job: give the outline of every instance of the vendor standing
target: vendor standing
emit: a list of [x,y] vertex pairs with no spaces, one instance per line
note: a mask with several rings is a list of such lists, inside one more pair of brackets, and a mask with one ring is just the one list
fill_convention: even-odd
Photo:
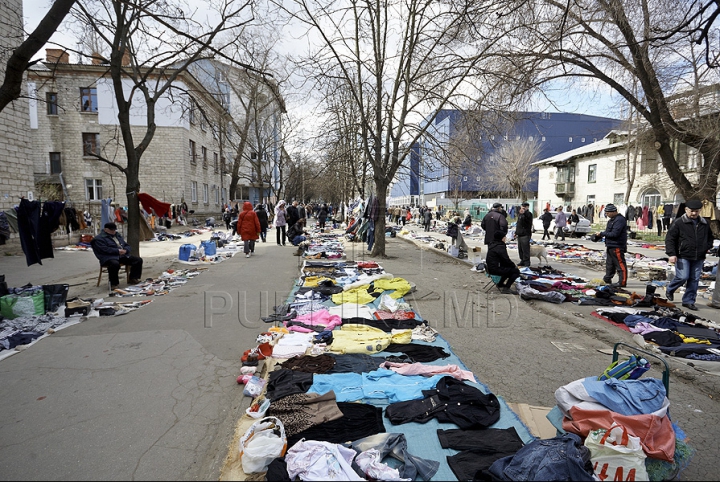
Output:
[[619,278],[618,286],[622,287],[626,287],[628,274],[625,256],[627,249],[627,222],[625,217],[617,211],[617,207],[613,204],[608,204],[605,208],[606,216],[610,218],[607,224],[605,231],[599,233],[599,236],[605,236],[606,252],[606,273],[603,279],[606,284],[610,284],[617,271]]
[[516,224],[516,234],[518,241],[518,249],[520,258],[520,262],[518,266],[528,267],[531,266],[530,257],[530,240],[532,233],[533,216],[529,208],[529,203],[523,202],[520,208]]

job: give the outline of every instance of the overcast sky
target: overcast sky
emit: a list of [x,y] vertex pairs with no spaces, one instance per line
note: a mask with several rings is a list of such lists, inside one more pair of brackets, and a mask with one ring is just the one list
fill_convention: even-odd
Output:
[[[609,117],[615,117],[619,115],[614,107],[614,103],[609,88],[603,84],[601,87],[584,90],[576,86],[570,91],[563,87],[556,90],[549,90],[545,93],[551,100],[554,106],[545,99],[537,99],[533,106],[528,106],[528,110],[547,111],[553,112],[558,111]],[[26,31],[32,31],[47,12],[52,0],[23,0]],[[50,41],[75,48],[76,44],[73,37],[64,32],[64,23],[51,39]],[[43,48],[36,57],[44,58],[45,52]],[[206,0],[187,0],[191,2],[197,1],[201,6]],[[77,62],[77,57],[71,54],[71,62]],[[293,44],[298,41],[294,40],[286,44]],[[291,110],[293,106],[288,106]]]

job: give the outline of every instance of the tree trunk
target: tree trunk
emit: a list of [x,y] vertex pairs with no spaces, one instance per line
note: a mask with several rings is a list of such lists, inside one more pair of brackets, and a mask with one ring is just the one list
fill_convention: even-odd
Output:
[[371,254],[374,257],[386,257],[385,250],[385,243],[386,239],[385,234],[386,214],[386,200],[388,187],[388,183],[375,178],[376,195],[378,199],[378,219],[375,225],[375,240]]

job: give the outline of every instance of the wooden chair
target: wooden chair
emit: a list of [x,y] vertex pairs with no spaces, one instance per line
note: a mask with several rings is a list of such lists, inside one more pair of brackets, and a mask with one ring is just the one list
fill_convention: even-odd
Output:
[[[121,271],[122,273],[123,267],[125,271],[126,283],[129,283],[130,275],[130,267],[127,265],[121,265],[120,273]],[[97,285],[95,286],[100,286],[101,281],[102,279],[103,273],[107,273],[107,267],[101,266],[100,267],[100,272],[98,278]]]

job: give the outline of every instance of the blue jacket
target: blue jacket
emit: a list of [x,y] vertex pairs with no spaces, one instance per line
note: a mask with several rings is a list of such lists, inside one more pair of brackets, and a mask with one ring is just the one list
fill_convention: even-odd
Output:
[[605,237],[605,243],[607,248],[620,248],[623,253],[627,250],[627,222],[625,217],[621,214],[617,214],[607,222],[606,230],[600,233],[600,235]]
[[91,243],[93,252],[100,262],[101,266],[110,260],[118,260],[120,257],[119,251],[121,248],[127,251],[124,257],[130,256],[130,247],[125,241],[121,235],[116,232],[114,236],[111,235],[104,231],[94,237]]

